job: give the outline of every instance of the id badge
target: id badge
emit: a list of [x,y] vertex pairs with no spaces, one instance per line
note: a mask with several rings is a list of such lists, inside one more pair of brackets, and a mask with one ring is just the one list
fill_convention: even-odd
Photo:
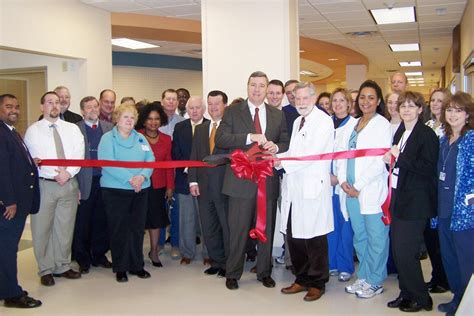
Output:
[[442,171],[439,173],[439,180],[441,181],[445,181],[446,177],[446,173]]

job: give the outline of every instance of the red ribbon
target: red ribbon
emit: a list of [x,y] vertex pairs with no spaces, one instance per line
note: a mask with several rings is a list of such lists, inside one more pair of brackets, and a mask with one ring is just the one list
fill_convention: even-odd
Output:
[[53,166],[76,167],[110,167],[133,168],[145,168],[156,169],[175,168],[198,167],[214,167],[214,165],[199,161],[188,160],[172,161],[142,162],[144,161],[126,161],[104,160],[91,160],[69,159],[45,159],[40,162],[39,166]]
[[[384,155],[389,149],[385,148],[360,149],[299,157],[271,158],[270,155],[262,153],[256,144],[248,151],[236,150],[231,155],[231,167],[236,177],[243,179],[247,179],[257,183],[257,210],[256,227],[249,232],[251,238],[266,242],[267,238],[265,234],[266,226],[266,176],[273,176],[273,169],[274,161],[309,161],[326,160],[349,159]],[[55,166],[96,167],[150,168],[158,169],[167,168],[206,167],[214,167],[214,165],[198,161],[185,160],[181,161],[168,161],[150,162],[128,161],[99,160],[57,159],[45,159],[40,161],[40,166]],[[382,220],[385,225],[389,225],[391,221],[391,217],[389,208],[391,199],[391,176],[389,176],[389,186],[388,195],[382,206],[383,213]],[[256,160],[259,158],[268,158],[261,160]],[[392,157],[391,166],[393,162],[393,155]]]
[[[237,178],[247,179],[257,183],[257,210],[256,227],[249,232],[250,237],[258,240],[262,242],[266,242],[267,238],[265,234],[266,224],[266,177],[272,175],[273,162],[286,160],[290,161],[310,161],[325,160],[348,159],[361,157],[380,156],[385,154],[390,149],[386,148],[380,148],[362,149],[320,154],[299,157],[271,158],[271,155],[262,153],[255,144],[245,153],[241,150],[234,151],[231,155],[231,168]],[[385,225],[389,225],[391,221],[390,211],[389,211],[391,196],[391,176],[389,176],[389,191],[386,199],[382,206],[383,213],[382,220]],[[268,158],[263,160],[256,160],[259,158]]]
[[273,160],[255,160],[253,156],[243,152],[242,150],[235,150],[231,155],[231,168],[234,174],[237,178],[250,180],[257,183],[257,212],[256,225],[254,229],[250,230],[249,234],[252,239],[257,239],[262,242],[266,242],[267,238],[265,233],[266,229],[266,176],[273,176]]

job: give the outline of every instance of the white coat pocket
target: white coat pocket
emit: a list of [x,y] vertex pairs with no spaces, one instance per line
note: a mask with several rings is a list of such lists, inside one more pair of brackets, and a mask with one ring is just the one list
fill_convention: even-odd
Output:
[[323,186],[323,180],[317,177],[316,178],[312,177],[311,176],[311,180],[309,176],[303,178],[303,195],[304,199],[316,199],[320,196]]

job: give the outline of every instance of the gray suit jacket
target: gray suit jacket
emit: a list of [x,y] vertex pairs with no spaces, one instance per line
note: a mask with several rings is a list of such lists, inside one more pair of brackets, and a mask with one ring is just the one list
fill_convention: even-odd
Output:
[[[252,117],[246,100],[244,102],[231,106],[226,109],[222,120],[216,134],[216,146],[222,149],[232,151],[237,149],[248,150],[252,145],[246,145],[247,134],[256,132]],[[288,150],[289,142],[285,117],[283,112],[265,103],[266,111],[266,126],[265,135],[268,141],[274,142],[278,147],[280,152],[284,152]],[[229,165],[227,165],[222,192],[229,196],[243,198],[251,198],[255,197],[257,190],[257,184],[249,180],[238,179],[234,175]],[[267,177],[267,200],[277,199],[279,192],[279,180],[277,175]]]
[[[76,176],[79,184],[79,188],[81,193],[81,200],[86,200],[89,198],[92,182],[93,168],[81,168],[80,172]],[[85,151],[85,159],[90,159],[90,152],[89,143],[86,132],[85,127],[86,126],[84,120],[76,123],[84,137]],[[100,120],[99,124],[103,134],[107,133],[113,128],[113,124],[102,120]]]

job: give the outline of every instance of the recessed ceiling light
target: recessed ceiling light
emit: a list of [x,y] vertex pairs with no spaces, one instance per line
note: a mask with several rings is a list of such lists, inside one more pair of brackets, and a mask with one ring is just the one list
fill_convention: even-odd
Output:
[[300,53],[304,53],[306,51],[304,50],[299,50]]
[[413,83],[420,82],[424,82],[424,78],[408,78],[408,82]]
[[160,47],[160,46],[147,43],[126,38],[118,38],[116,39],[112,39],[112,45],[114,45],[131,49],[140,49],[153,48]]
[[317,76],[317,74],[313,72],[305,70],[301,70],[300,73],[300,75],[311,76]]
[[406,67],[421,66],[421,62],[419,61],[414,61],[410,62],[399,62],[399,65],[402,67]]
[[405,23],[416,22],[415,13],[415,9],[412,5],[412,7],[389,8],[387,9],[375,9],[370,11],[376,23],[380,25],[384,24]]
[[337,58],[328,58],[328,61],[336,61],[340,59]]
[[419,72],[405,72],[405,75],[408,76],[422,76],[423,74],[421,71]]
[[410,51],[419,51],[419,45],[418,43],[414,43],[412,44],[390,44],[390,46],[391,50],[395,52]]

